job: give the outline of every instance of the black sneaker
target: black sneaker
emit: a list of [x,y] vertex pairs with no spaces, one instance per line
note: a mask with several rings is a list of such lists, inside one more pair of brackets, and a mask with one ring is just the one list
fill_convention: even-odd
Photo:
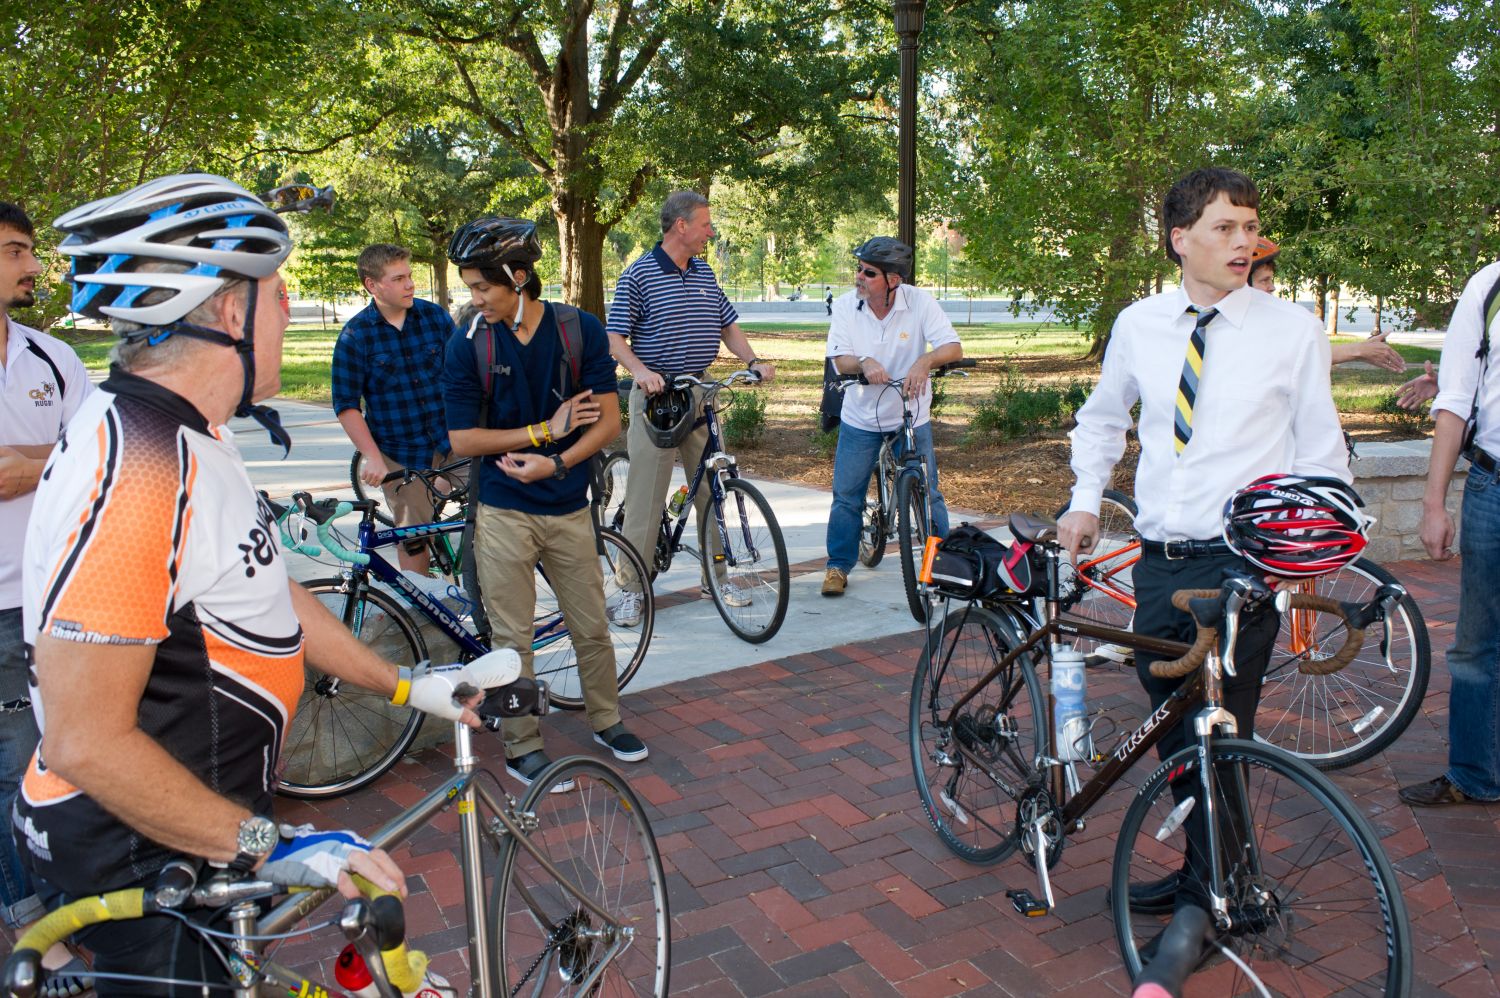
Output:
[[637,762],[646,759],[650,751],[639,738],[628,731],[622,723],[618,723],[602,731],[594,733],[594,741],[610,749],[617,760],[628,762]]
[[[509,774],[527,787],[553,763],[543,750],[536,750],[514,759],[507,759],[506,769]],[[551,793],[562,793],[570,791],[574,788],[573,780],[567,779],[552,785]]]

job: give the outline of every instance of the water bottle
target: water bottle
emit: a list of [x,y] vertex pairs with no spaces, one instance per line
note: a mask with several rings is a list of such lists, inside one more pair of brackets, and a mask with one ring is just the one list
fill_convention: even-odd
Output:
[[[340,987],[357,998],[377,998],[379,992],[363,960],[351,942],[341,952],[335,965],[335,978]],[[421,984],[416,991],[402,993],[405,998],[456,998],[457,990],[428,967]]]
[[1084,655],[1069,644],[1055,646],[1051,662],[1051,692],[1055,701],[1054,716],[1054,740],[1057,757],[1064,761],[1086,761],[1093,755],[1085,703],[1086,684]]
[[688,489],[686,485],[682,485],[676,490],[669,501],[668,509],[670,516],[677,517],[685,507],[687,501]]

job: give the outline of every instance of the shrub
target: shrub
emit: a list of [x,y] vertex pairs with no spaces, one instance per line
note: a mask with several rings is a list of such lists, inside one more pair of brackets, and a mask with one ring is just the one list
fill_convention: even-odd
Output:
[[749,449],[758,445],[766,428],[766,402],[764,393],[752,390],[735,392],[731,404],[721,412],[720,418],[725,440],[731,447]]
[[932,383],[932,392],[930,408],[930,415],[936,418],[944,409],[948,403],[947,378],[933,378]]
[[989,397],[978,404],[965,438],[968,443],[984,442],[988,438],[1011,440],[1060,427],[1075,414],[1087,399],[1092,386],[1086,381],[1071,381],[1064,386],[1028,382],[1012,368],[1007,367],[1003,374],[1001,383]]
[[1430,403],[1424,402],[1416,411],[1404,409],[1396,403],[1400,393],[1393,391],[1381,397],[1374,407],[1374,411],[1385,424],[1393,428],[1413,432],[1423,432],[1427,427]]
[[830,431],[823,431],[820,427],[814,430],[812,441],[815,452],[824,459],[832,459],[836,452],[839,435],[839,426],[835,425]]

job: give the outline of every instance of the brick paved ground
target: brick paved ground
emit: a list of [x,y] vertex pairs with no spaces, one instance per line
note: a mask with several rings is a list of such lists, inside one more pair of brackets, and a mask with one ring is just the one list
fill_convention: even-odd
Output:
[[[985,870],[951,857],[922,818],[906,755],[906,706],[917,636],[905,635],[776,660],[623,698],[631,726],[651,744],[651,760],[627,769],[634,786],[654,805],[652,820],[668,867],[673,920],[673,992],[691,995],[1112,995],[1128,989],[1103,897],[1114,838],[1128,793],[1117,789],[1071,842],[1054,875],[1060,899],[1054,915],[1027,921],[1009,907],[1005,887],[1035,887],[1035,876],[1017,857]],[[1395,567],[1427,614],[1434,651],[1434,673],[1425,709],[1393,751],[1334,777],[1373,819],[1399,872],[1413,924],[1418,994],[1496,995],[1500,956],[1500,867],[1496,863],[1498,806],[1413,812],[1397,800],[1396,786],[1438,774],[1445,760],[1447,674],[1442,662],[1457,607],[1457,566],[1414,562]],[[437,955],[437,969],[463,977],[463,909],[451,812],[395,855],[412,877],[407,921],[413,943]],[[281,818],[310,819],[328,827],[374,827],[438,782],[448,761],[439,749],[408,758],[374,788],[346,799],[316,805],[282,801]],[[1142,700],[1131,676],[1091,673],[1091,702],[1107,702],[1125,724],[1139,717]],[[581,715],[556,713],[545,722],[550,753],[595,752]],[[330,954],[327,943],[284,948],[283,962],[304,966]],[[480,741],[499,771],[498,739]]]
[[[712,995],[1111,995],[1127,989],[1103,896],[1115,833],[1128,795],[1119,789],[1092,814],[1087,832],[1072,839],[1054,875],[1060,903],[1051,917],[1027,920],[1012,912],[1003,889],[1036,884],[1033,873],[1016,858],[982,870],[951,857],[925,823],[912,783],[906,743],[907,698],[918,639],[911,634],[800,655],[623,698],[628,718],[653,749],[650,761],[628,769],[633,784],[654,805],[653,824],[668,864],[673,918],[673,993]],[[1494,862],[1500,806],[1415,812],[1398,803],[1396,786],[1438,774],[1445,763],[1447,673],[1441,664],[1456,610],[1457,567],[1423,562],[1391,566],[1409,584],[1428,618],[1436,661],[1424,711],[1394,750],[1334,778],[1370,816],[1398,870],[1413,921],[1417,994],[1496,995],[1500,960],[1500,869]],[[441,955],[437,967],[462,975],[463,917],[458,871],[449,854],[452,816],[396,856],[412,875],[409,923],[417,945]],[[410,758],[372,790],[346,801],[284,807],[283,815],[367,828],[407,805],[438,778],[445,759],[433,750]],[[1143,702],[1131,676],[1091,674],[1091,701],[1108,703],[1125,724],[1139,717]],[[555,715],[545,722],[553,755],[594,751],[581,715]]]

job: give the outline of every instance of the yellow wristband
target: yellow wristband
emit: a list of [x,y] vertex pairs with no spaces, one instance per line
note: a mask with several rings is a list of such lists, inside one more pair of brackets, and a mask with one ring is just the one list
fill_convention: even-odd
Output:
[[412,682],[412,669],[401,665],[397,670],[398,675],[396,689],[390,701],[394,706],[403,706],[407,704]]
[[534,424],[529,424],[527,427],[529,437],[533,446],[540,446],[540,442],[535,435],[535,431]]
[[553,437],[550,430],[550,424],[544,421],[539,425],[541,425],[546,443],[553,443]]

